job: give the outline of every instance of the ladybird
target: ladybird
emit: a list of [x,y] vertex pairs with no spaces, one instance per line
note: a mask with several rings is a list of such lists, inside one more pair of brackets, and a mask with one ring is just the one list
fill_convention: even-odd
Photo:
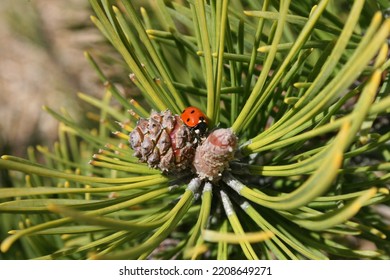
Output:
[[192,106],[190,106],[183,110],[182,115],[181,113],[181,118],[185,125],[186,125],[197,134],[201,135],[205,134],[208,128],[208,122],[207,117],[199,108]]

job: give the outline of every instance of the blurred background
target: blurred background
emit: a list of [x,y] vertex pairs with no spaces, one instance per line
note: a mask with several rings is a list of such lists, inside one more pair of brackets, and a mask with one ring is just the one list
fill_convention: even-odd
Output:
[[66,108],[77,119],[81,111],[80,104],[77,99],[77,92],[83,92],[100,97],[103,92],[103,86],[84,57],[83,51],[91,49],[95,43],[102,42],[102,38],[97,30],[92,24],[89,17],[92,13],[88,0],[71,0],[63,1],[41,0],[0,0],[0,155],[7,154],[18,156],[25,156],[27,146],[41,144],[50,146],[57,136],[57,121],[42,109],[42,105],[46,105],[57,110],[62,107]]

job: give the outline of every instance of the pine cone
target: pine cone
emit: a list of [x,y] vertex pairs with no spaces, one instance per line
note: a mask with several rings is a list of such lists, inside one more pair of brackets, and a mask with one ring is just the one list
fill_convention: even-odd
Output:
[[146,119],[142,118],[138,121],[136,126],[130,134],[129,142],[134,152],[134,156],[138,157],[141,162],[146,162],[150,167],[159,169],[166,173],[179,173],[190,169],[193,161],[197,142],[195,137],[188,127],[186,126],[178,115],[173,115],[169,109],[163,112],[152,111],[150,118]]
[[194,161],[193,165],[200,179],[206,179],[213,182],[217,182],[221,177],[224,170],[228,167],[229,163],[234,157],[234,152],[236,151],[238,139],[231,129],[225,129],[221,128],[213,131],[201,144],[196,150]]

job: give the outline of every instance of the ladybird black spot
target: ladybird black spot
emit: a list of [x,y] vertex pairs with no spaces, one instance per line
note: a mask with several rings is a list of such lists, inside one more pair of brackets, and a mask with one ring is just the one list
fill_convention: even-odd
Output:
[[190,112],[191,114],[195,113],[195,110],[193,110]]
[[190,120],[190,118],[187,118],[186,122],[189,122]]

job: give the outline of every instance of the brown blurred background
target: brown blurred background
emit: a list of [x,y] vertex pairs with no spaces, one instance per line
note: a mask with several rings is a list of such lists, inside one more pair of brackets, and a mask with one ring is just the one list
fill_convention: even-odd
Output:
[[43,104],[55,109],[65,107],[76,119],[80,110],[76,95],[79,91],[94,95],[101,95],[102,87],[93,70],[84,57],[83,51],[92,48],[94,42],[101,41],[100,34],[90,21],[89,17],[92,13],[88,0],[70,0],[64,1],[42,0],[0,0],[0,155],[5,154],[24,156],[26,149],[29,145],[41,144],[50,146],[57,136],[57,122],[47,113],[42,110]]

